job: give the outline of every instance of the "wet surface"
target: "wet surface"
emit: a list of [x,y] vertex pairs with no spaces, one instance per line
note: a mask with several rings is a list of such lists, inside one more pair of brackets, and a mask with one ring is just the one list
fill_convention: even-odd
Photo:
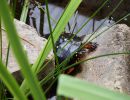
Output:
[[[47,17],[47,14],[45,13],[41,16],[41,14],[42,13],[44,13],[40,11],[37,6],[33,8],[30,8],[29,17],[29,24],[37,29],[38,33],[42,34],[40,35],[43,36],[41,35],[46,35],[50,33],[49,28]],[[84,15],[80,14],[78,10],[72,17],[69,22],[65,29],[65,32],[68,33],[74,33],[78,31],[82,26],[85,22],[89,20],[89,17]],[[105,26],[108,25],[108,26],[112,23],[108,20],[110,19],[103,19],[99,20],[93,19],[91,20],[90,20],[86,26],[77,34],[77,36],[81,36],[92,33],[94,31],[100,26],[100,24],[104,22],[105,23],[101,26]],[[51,23],[53,30],[55,26],[58,21],[64,10],[62,7],[54,5],[55,4],[49,4],[49,9],[51,18],[52,18]],[[46,11],[45,5],[43,5],[42,8]],[[41,17],[42,17],[43,18],[42,22],[41,21]],[[41,24],[39,23],[43,23]]]
[[[91,14],[96,11],[101,5],[104,1],[107,1],[105,0],[83,0],[83,1],[78,9],[80,14],[87,16],[93,15]],[[123,0],[123,1],[119,7],[116,11],[116,12],[112,14],[113,20],[117,21],[120,18],[129,13],[130,13],[130,1],[128,0]],[[109,0],[107,4],[103,7],[103,10],[102,8],[98,14],[97,14],[95,18],[99,20],[102,19],[104,19],[108,14],[108,13],[112,11],[121,0]],[[69,0],[49,0],[50,4],[52,4],[58,6],[62,8],[66,8],[65,7],[67,4]],[[22,6],[21,7],[21,3],[22,5],[24,0],[18,0],[17,9],[16,9],[18,13],[17,12],[17,17],[19,20],[20,14],[19,11],[20,13]],[[130,17],[128,17],[127,21],[126,19],[122,21],[122,23],[126,23],[129,27],[130,26],[129,19],[130,21]],[[44,4],[43,0],[36,0],[39,1],[43,6]]]

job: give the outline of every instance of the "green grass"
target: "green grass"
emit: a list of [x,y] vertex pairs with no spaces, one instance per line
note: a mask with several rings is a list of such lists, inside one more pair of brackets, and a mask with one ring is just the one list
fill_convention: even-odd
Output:
[[24,3],[23,9],[22,12],[20,19],[21,21],[26,22],[28,11],[30,2],[28,1],[30,0],[25,0]]
[[[96,56],[88,59],[83,60],[73,64],[66,67],[64,67],[69,60],[75,53],[76,51],[60,64],[58,62],[55,45],[54,45],[63,31],[72,16],[75,12],[82,1],[83,0],[70,0],[69,4],[66,6],[65,10],[61,16],[54,29],[53,30],[50,21],[51,20],[53,19],[50,15],[48,8],[48,0],[45,0],[47,10],[45,14],[47,14],[50,31],[51,34],[45,46],[41,51],[36,61],[31,68],[30,65],[22,46],[15,27],[13,21],[13,17],[10,12],[11,12],[7,4],[6,0],[2,0],[0,4],[0,16],[4,24],[7,34],[8,39],[10,43],[8,49],[11,47],[17,62],[18,62],[20,68],[24,79],[23,83],[19,86],[15,79],[14,78],[6,68],[8,64],[8,62],[6,62],[6,66],[3,64],[2,59],[2,51],[1,47],[2,43],[1,26],[1,21],[0,24],[0,42],[1,40],[0,49],[0,57],[1,55],[0,62],[0,78],[4,84],[8,89],[13,96],[15,100],[27,100],[27,95],[31,94],[34,99],[35,100],[46,100],[45,94],[51,87],[56,80],[57,80],[60,73],[67,69],[83,62],[102,57],[109,56],[114,56],[119,55],[130,54],[130,52],[125,52],[108,54]],[[130,99],[130,97],[126,95],[107,90],[91,84],[68,76],[62,75],[61,75],[59,79],[58,91],[58,95],[66,96],[68,97],[75,98],[79,98],[79,100],[87,100],[88,97],[88,100],[126,100]],[[53,50],[55,55],[54,58],[55,58],[57,63],[56,66],[55,70],[51,71],[45,78],[40,81],[38,81],[37,76],[41,69],[47,68],[46,65],[43,65],[47,57],[51,50]],[[81,31],[88,23],[106,4],[109,0],[106,0],[90,17],[81,27],[74,35],[75,35]],[[29,0],[25,0],[20,20],[24,22],[26,22],[29,4]],[[45,91],[43,90],[42,90],[41,86],[45,84],[47,82],[54,77],[55,74],[55,78]],[[89,39],[84,43],[86,43],[89,41],[91,41],[102,34],[107,30],[113,26],[113,25],[101,33],[100,33],[94,37],[92,36],[96,33],[93,33]],[[115,8],[111,13],[109,13],[107,17],[113,14],[118,7],[119,7],[123,0],[120,0],[120,1]],[[127,14],[126,16],[122,18],[114,24],[114,25],[130,15],[130,14]],[[14,3],[13,11],[13,13],[16,6]],[[72,38],[73,39],[74,36],[70,38],[70,42]],[[7,56],[7,60],[5,61],[8,61],[8,53]],[[81,49],[80,47],[78,50]]]
[[70,76],[64,75],[60,75],[59,80],[57,94],[63,96],[71,98],[74,98],[80,100],[130,100],[130,96],[126,95],[127,94],[123,94],[116,92],[114,92],[110,90],[97,86],[91,83],[89,83],[85,81],[75,78],[74,78]]
[[[25,90],[27,86],[29,88],[35,100],[45,100],[44,92],[42,90],[38,82],[36,74],[37,71],[46,58],[46,57],[52,48],[52,42],[51,36],[49,39],[45,47],[42,51],[37,61],[32,68],[32,69],[30,68],[28,59],[27,58],[24,51],[18,36],[17,32],[13,23],[13,18],[11,17],[9,8],[8,8],[6,0],[2,0],[0,4],[0,14],[4,23],[6,31],[7,31],[7,36],[10,42],[11,46],[12,49],[16,58],[17,62],[18,62],[23,75],[25,80],[26,80],[25,88],[24,88]],[[54,42],[55,41],[56,41],[64,29],[64,28],[75,11],[81,2],[81,0],[72,0],[74,1],[70,1],[70,2],[66,8],[65,12],[64,12],[54,30],[53,31],[53,36],[56,35]],[[21,87],[19,89],[15,81],[12,81],[12,83],[14,82],[16,86],[16,88],[11,88],[13,87],[12,85],[14,84],[9,84],[9,81],[10,79],[13,80],[12,75],[8,73],[7,69],[3,67],[0,68],[3,69],[0,76],[3,81],[7,87],[13,95],[15,98],[20,100],[19,98],[21,97],[22,100],[25,100],[25,96],[23,96],[21,92],[24,92]],[[21,20],[25,21],[26,16]],[[6,77],[4,77],[4,72],[6,75]],[[2,66],[2,61],[1,64]],[[20,89],[21,89],[21,91],[19,90]],[[17,89],[17,93],[16,91]],[[27,11],[27,8],[26,9]],[[22,96],[19,96],[20,95]]]
[[[60,35],[64,30],[64,29],[68,22],[71,17],[81,2],[81,0],[71,0],[69,4],[67,6],[64,12],[58,22],[52,33],[53,35],[54,36],[55,36],[54,42],[56,42],[56,39],[57,41]],[[47,56],[52,49],[52,43],[51,38],[50,36],[45,47],[41,52],[38,58],[32,67],[33,72],[36,74],[41,68]],[[26,86],[25,87],[26,82],[24,81],[21,87],[21,90],[26,92],[27,91],[29,90],[25,88]]]
[[[5,84],[8,88],[12,94],[12,95],[16,97],[17,100],[22,100],[20,99],[24,100],[27,100],[25,96],[22,91],[20,91],[18,83],[16,81],[12,75],[7,71],[6,66],[3,65],[1,61],[0,62],[0,66],[1,68],[0,73],[0,77]],[[14,89],[14,87],[15,87],[15,88]]]
[[[0,4],[0,8],[1,16],[5,26],[5,28],[7,32],[7,36],[9,40],[13,51],[17,61],[18,62],[23,75],[27,81],[27,83],[35,99],[44,100],[45,100],[45,97],[38,83],[38,81],[36,77],[32,71],[29,65],[29,63],[24,51],[20,41],[14,25],[13,22],[13,21],[9,12],[9,8],[7,6],[7,2],[4,0],[2,0]],[[8,13],[5,13],[6,12]]]

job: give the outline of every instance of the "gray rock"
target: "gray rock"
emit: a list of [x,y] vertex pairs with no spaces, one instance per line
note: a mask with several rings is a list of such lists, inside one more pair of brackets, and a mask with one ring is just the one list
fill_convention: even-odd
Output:
[[54,97],[47,99],[50,100],[56,100],[56,96],[52,96]]
[[[27,54],[27,56],[30,62],[30,65],[34,64],[34,63],[36,60],[40,52],[45,45],[47,41],[47,40],[39,36],[38,35],[38,34],[35,29],[31,27],[20,21],[16,20],[13,22],[15,22],[16,28],[18,32],[20,38],[25,51]],[[15,59],[11,50],[10,51],[8,63],[8,68],[7,66],[8,70],[12,73],[18,73],[14,76],[19,77],[19,70],[20,70],[18,65]],[[6,58],[6,56],[8,44],[6,37],[5,30],[3,26],[2,28],[2,32],[3,38],[2,36],[3,40],[2,42],[3,48],[2,46],[3,52],[2,51],[3,56],[3,62],[5,62]],[[53,55],[52,51],[48,56],[47,59],[52,59]],[[52,64],[50,66],[54,68],[54,63],[50,63]]]
[[[129,63],[130,56],[128,55],[118,55],[114,56],[110,56],[99,58],[82,63],[82,72],[77,76],[83,79],[101,86],[105,87],[125,93],[130,94],[130,61]],[[111,29],[110,29],[102,34],[101,36],[97,37],[94,41],[98,43],[99,44],[97,49],[95,51],[85,55],[86,56],[82,59],[88,59],[88,58],[100,55],[111,53],[116,53],[121,52],[130,51],[130,29],[128,26],[121,24],[113,26]],[[101,29],[99,32],[104,29]]]

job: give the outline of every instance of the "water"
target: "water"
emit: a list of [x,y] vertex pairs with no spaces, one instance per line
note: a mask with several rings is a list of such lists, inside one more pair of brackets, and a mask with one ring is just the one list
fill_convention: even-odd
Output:
[[[91,34],[93,32],[102,24],[101,28],[102,27],[106,26],[110,26],[110,25],[115,22],[108,20],[110,19],[95,20],[97,19],[91,19],[87,24],[75,37],[81,38],[79,42],[77,39],[73,39],[73,41],[72,41],[64,48],[62,52],[60,52],[62,49],[66,44],[71,36],[67,38],[68,34],[72,34],[76,33],[89,18],[88,16],[83,15],[77,11],[75,13],[70,20],[64,31],[64,33],[69,33],[65,36],[64,34],[64,39],[60,38],[58,42],[57,49],[57,54],[61,62],[65,59],[73,52],[79,48],[82,42],[82,41],[86,35]],[[43,15],[43,11],[41,11],[36,5],[34,8],[33,3],[30,7],[29,16],[29,22],[31,26],[36,28],[37,31],[40,36],[45,36],[46,38],[48,37],[50,32],[47,18],[47,14],[45,13]],[[51,18],[51,24],[53,29],[55,28],[56,24],[58,21],[64,10],[64,8],[57,6],[53,4],[49,4],[49,10]],[[46,12],[46,8],[45,5],[42,5],[42,7],[45,11]]]
[[[50,33],[49,28],[47,17],[47,16],[46,12],[42,17],[44,18],[43,25],[43,30],[40,34],[40,22],[41,17],[40,19],[41,16],[40,11],[37,6],[33,9],[35,10],[30,10],[30,13],[32,13],[32,15],[30,15],[30,25],[34,27],[34,25],[32,19],[33,17],[35,20],[36,24],[36,28],[40,36],[41,33],[42,34],[44,34],[45,35]],[[72,32],[74,33],[78,31],[81,27],[89,18],[88,16],[82,15],[78,13],[78,10],[72,17],[69,22],[69,25],[66,26],[65,31],[67,33],[72,33]],[[104,26],[108,26],[113,23],[109,21],[109,19],[107,19],[107,21],[106,19],[98,20],[93,19],[91,20],[90,20],[86,26],[76,35],[80,37],[81,36],[83,36],[89,34],[90,34],[94,31],[99,27],[101,23],[103,22],[105,23],[101,26],[103,27]],[[53,30],[57,22],[62,14],[64,10],[63,8],[52,4],[49,4],[49,7],[50,15],[53,19],[52,21],[51,19],[51,23]],[[45,6],[45,5],[42,6],[46,11]],[[104,22],[104,20],[106,20],[106,21]],[[56,21],[53,21],[54,20]]]

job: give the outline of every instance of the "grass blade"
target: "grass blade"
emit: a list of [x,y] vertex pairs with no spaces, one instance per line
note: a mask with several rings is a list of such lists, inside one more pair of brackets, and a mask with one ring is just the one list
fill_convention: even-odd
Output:
[[52,28],[50,20],[50,16],[48,4],[48,0],[45,0],[46,7],[47,13],[48,23],[50,31],[50,35],[52,43],[54,56],[55,56],[56,63],[58,66],[59,63],[56,51],[56,48],[53,35],[52,32]]
[[[58,22],[52,33],[54,38],[54,42],[56,42],[56,39],[57,41],[60,35],[64,30],[64,29],[68,22],[71,17],[81,2],[81,0],[71,0],[71,1],[68,6],[65,10],[65,11]],[[32,66],[33,70],[34,71],[35,71],[39,70],[41,66],[45,60],[47,55],[48,55],[52,48],[52,44],[50,36],[48,40],[48,41],[44,49],[45,50],[41,50],[43,51],[41,52],[39,57],[38,58],[38,59],[34,65]]]
[[67,69],[75,66],[84,62],[95,59],[103,57],[113,56],[122,55],[130,55],[130,51],[126,52],[114,53],[104,54],[97,56],[91,57],[87,59],[82,60],[70,65],[65,68],[63,68],[63,70],[67,70]]
[[[1,16],[0,18],[0,59],[2,59],[2,31],[1,20]],[[0,80],[0,98],[1,100],[4,96],[4,85],[1,79]]]
[[[91,38],[84,43],[83,42],[83,46],[82,44],[81,47],[75,51],[70,55],[69,54],[68,58],[67,60],[66,58],[59,66],[61,69],[62,65],[66,64],[68,61],[68,59],[69,59],[78,51],[82,48],[84,47],[85,43],[91,42],[93,40],[104,33],[106,31],[111,28],[111,27],[115,25],[121,21],[125,18],[128,18],[126,17],[130,16],[130,13],[128,14],[122,18],[120,19],[108,28],[97,34],[93,36],[91,36]],[[102,56],[102,55],[101,54],[101,56]]]
[[6,61],[5,65],[8,66],[9,57],[10,51],[10,43],[8,43],[8,45],[6,57]]
[[128,14],[121,18],[109,27],[103,30],[102,32],[98,33],[99,32],[95,33],[96,35],[95,36],[91,36],[91,38],[88,38],[87,42],[93,41],[93,40],[101,35],[109,29],[121,21],[129,16],[130,16],[130,13],[128,13]]
[[88,20],[87,18],[87,22],[86,20],[85,23],[80,27],[76,33],[75,32],[66,44],[65,44],[61,50],[62,51],[65,47],[65,45],[66,47],[69,42],[70,44],[70,42],[75,36],[77,34],[91,21],[96,15],[106,4],[109,0],[105,0],[107,1],[103,2],[103,4],[90,16]]
[[58,92],[57,90],[58,95],[66,96],[71,98],[75,98],[79,100],[130,100],[130,96],[116,92],[113,92],[113,91],[102,88],[91,83],[86,82],[79,79],[75,78],[65,75],[61,75],[59,79]]
[[[35,2],[36,4],[40,10],[42,10],[43,13],[47,14],[46,10],[44,10],[42,6],[36,1]],[[50,19],[54,22],[52,23],[57,23],[57,22],[54,18],[50,16]]]
[[[87,59],[82,60],[68,66],[62,68],[60,67],[62,72],[63,72],[68,69],[82,63],[87,61],[99,58],[103,57],[114,56],[126,55],[130,55],[130,52],[121,52],[119,53],[113,53],[105,54],[97,56],[91,57]],[[40,81],[40,84],[44,85],[42,84],[44,84],[54,76],[56,76],[60,73],[58,72],[57,71],[54,75],[54,72],[52,72],[48,74],[44,79]],[[59,70],[57,68],[56,67],[55,71]]]
[[[14,96],[18,99],[16,100],[27,100],[23,93],[21,92],[18,85],[16,81],[11,74],[7,71],[6,66],[3,65],[0,59],[0,77],[5,84],[13,95]],[[14,89],[14,87],[15,87],[15,88]]]
[[24,3],[23,10],[22,8],[22,13],[20,19],[21,21],[26,22],[27,15],[30,2],[30,0],[25,0]]
[[[80,28],[79,31],[77,31],[77,33],[75,33],[64,46],[61,50],[60,52],[64,49],[67,44],[72,40],[74,36],[79,32],[80,32],[81,29],[94,17],[102,8],[103,6],[104,8],[104,5],[109,1],[107,1],[103,3],[101,7],[97,9],[98,10],[94,12],[91,16],[85,23],[84,25],[83,23],[83,27]],[[39,83],[43,83],[42,84],[46,83],[47,80],[52,79],[48,77],[52,77],[53,77],[54,73],[54,72],[53,70],[50,74],[49,72],[49,76],[48,74],[47,77],[46,77]],[[67,66],[65,65],[66,63],[67,61],[65,61],[65,63],[63,63],[58,66],[57,67],[55,70],[55,72],[59,72],[62,66]],[[67,60],[69,58],[65,59]],[[76,21],[76,16],[75,19]],[[77,15],[77,14],[76,13],[76,15]],[[72,32],[73,32],[73,31],[72,30]]]
[[[71,17],[76,10],[79,5],[80,4],[82,0],[71,0],[69,4],[65,10],[63,14],[57,24],[52,33],[54,38],[54,43],[57,39],[58,41],[58,39],[60,35],[64,30],[64,29],[68,22]],[[48,40],[48,41],[45,47],[41,52],[37,60],[33,66],[32,67],[33,72],[37,73],[41,68],[41,67],[43,64],[47,56],[51,50],[52,48],[52,42],[50,36]],[[28,90],[26,85],[26,81],[25,80],[21,86],[21,90],[22,90],[26,93]]]
[[[124,0],[120,0],[120,1],[116,6],[106,17],[107,18],[111,16],[119,7],[122,3],[123,1]],[[97,29],[88,37],[85,43],[87,43],[90,38],[94,35],[95,35],[95,34],[102,26],[107,19],[105,19]]]
[[2,60],[2,31],[1,20],[1,16],[0,18],[0,57]]
[[2,18],[7,32],[7,36],[9,40],[13,51],[17,61],[19,64],[21,68],[22,73],[25,78],[27,81],[27,85],[28,85],[35,100],[45,100],[45,96],[44,96],[42,91],[38,83],[37,79],[34,75],[34,74],[31,70],[31,69],[29,65],[28,59],[26,57],[25,52],[24,52],[18,36],[12,20],[11,17],[10,13],[9,12],[9,8],[8,8],[6,0],[2,0],[0,4],[0,13]]

